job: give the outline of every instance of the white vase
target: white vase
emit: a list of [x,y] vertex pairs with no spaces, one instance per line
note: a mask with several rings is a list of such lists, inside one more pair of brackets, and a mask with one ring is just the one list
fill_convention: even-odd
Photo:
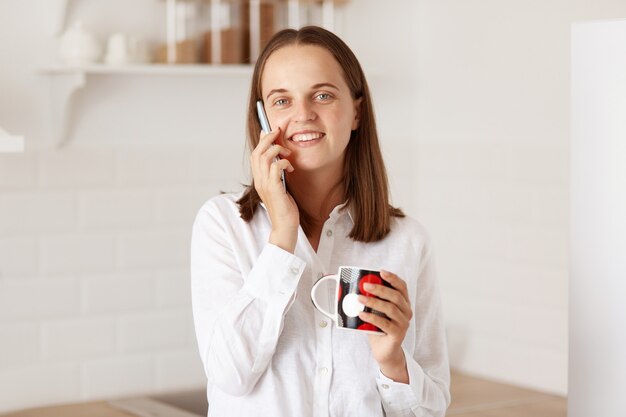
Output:
[[97,62],[101,54],[101,49],[100,45],[94,36],[84,30],[81,21],[77,21],[64,32],[60,39],[60,45],[59,54],[62,61],[68,65],[85,65]]

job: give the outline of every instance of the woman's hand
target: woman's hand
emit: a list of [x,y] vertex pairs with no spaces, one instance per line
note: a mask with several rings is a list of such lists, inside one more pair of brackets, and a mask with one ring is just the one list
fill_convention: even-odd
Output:
[[284,249],[293,253],[297,239],[299,220],[298,208],[294,200],[284,189],[281,179],[281,168],[293,173],[294,169],[288,159],[279,159],[274,162],[274,158],[280,155],[286,157],[292,154],[290,150],[274,143],[283,134],[279,128],[267,134],[262,132],[259,143],[250,156],[251,165],[255,188],[266,207],[269,214],[272,226],[272,231],[270,237],[270,242]]
[[383,374],[396,382],[409,383],[407,366],[401,344],[404,339],[413,315],[409,299],[406,282],[394,274],[386,271],[381,271],[381,277],[391,284],[392,288],[374,284],[365,284],[364,290],[380,298],[359,296],[359,301],[366,306],[385,314],[387,318],[371,313],[360,312],[359,316],[363,321],[373,324],[382,330],[386,335],[368,335],[371,351]]

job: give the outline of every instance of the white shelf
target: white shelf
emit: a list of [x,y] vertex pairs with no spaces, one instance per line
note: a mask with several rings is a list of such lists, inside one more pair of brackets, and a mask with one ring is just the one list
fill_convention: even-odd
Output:
[[0,153],[13,153],[24,152],[24,138],[20,136],[10,135],[6,132],[0,127]]
[[228,76],[242,76],[249,80],[254,68],[250,65],[233,65],[181,64],[171,65],[167,64],[115,65],[93,64],[84,66],[71,66],[55,65],[43,68],[39,72],[49,77],[51,87],[50,91],[50,122],[54,144],[58,146],[63,145],[67,140],[67,127],[73,113],[73,98],[76,92],[88,84],[89,76],[165,76],[169,77],[194,76],[217,76],[221,77]]
[[139,64],[117,65],[92,64],[83,66],[72,66],[54,65],[41,69],[42,73],[50,75],[66,75],[70,74],[93,75],[152,75],[175,76],[188,75],[211,76],[238,75],[251,76],[253,67],[250,65],[221,65],[199,64]]

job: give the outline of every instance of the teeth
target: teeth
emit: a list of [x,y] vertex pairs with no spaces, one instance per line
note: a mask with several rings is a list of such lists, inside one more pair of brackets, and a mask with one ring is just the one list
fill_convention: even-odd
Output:
[[324,133],[311,133],[299,134],[293,135],[291,139],[294,141],[300,142],[304,142],[314,140],[322,137]]

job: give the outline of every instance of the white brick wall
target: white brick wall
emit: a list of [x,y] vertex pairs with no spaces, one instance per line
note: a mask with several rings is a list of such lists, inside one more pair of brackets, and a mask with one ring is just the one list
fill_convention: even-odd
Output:
[[42,347],[44,360],[81,360],[87,358],[114,354],[116,349],[116,324],[114,318],[104,318],[91,317],[76,319],[64,319],[53,321],[48,321],[42,325]]
[[38,272],[39,266],[39,246],[37,237],[8,237],[4,238],[0,237],[0,279],[3,277],[20,277],[26,275],[34,275]]
[[0,412],[24,407],[203,386],[205,379],[197,351],[190,306],[189,255],[191,225],[201,204],[220,190],[238,185],[236,180],[222,181],[224,170],[207,162],[214,150],[201,147],[156,148],[151,150],[82,148],[77,146],[59,150],[30,151],[22,155],[0,156],[0,385]]
[[111,314],[123,312],[144,311],[153,309],[155,305],[155,281],[153,272],[121,272],[101,275],[94,274],[84,278],[81,283],[82,301],[82,311],[87,314]]
[[6,154],[0,153],[0,188],[4,190],[19,189],[27,187],[31,187],[35,185],[37,180],[37,164],[34,155],[30,153],[10,154]]
[[74,401],[80,397],[81,385],[79,366],[73,362],[59,362],[55,363],[35,364],[31,366],[26,366],[6,371],[0,372],[0,404],[4,410],[16,409],[27,405],[50,404],[57,404]]
[[39,190],[28,192],[7,192],[0,195],[0,231],[4,236],[14,233],[49,231],[61,231],[74,230],[76,226],[76,198],[75,193],[67,191],[58,191]]
[[92,399],[102,399],[118,397],[136,394],[146,394],[156,391],[156,373],[154,355],[146,354],[125,355],[119,354],[113,357],[94,360],[84,363],[80,368],[82,397]]
[[[418,145],[417,184],[417,215],[429,228],[434,240],[447,324],[452,366],[462,371],[561,394],[567,392],[567,338],[568,184],[567,180],[568,146],[511,144],[426,143]],[[535,162],[533,155],[542,154]]]
[[0,349],[0,373],[10,369],[18,369],[26,366],[39,360],[41,355],[41,344],[40,326],[38,323],[17,321],[0,323],[0,339],[2,346]]
[[103,233],[97,234],[49,235],[41,238],[41,254],[42,270],[47,273],[66,273],[96,271],[110,271],[115,267],[114,236]]
[[114,179],[114,151],[109,149],[97,149],[71,148],[38,153],[38,182],[42,187],[51,188],[69,188],[84,187],[91,189],[103,186],[110,186]]

